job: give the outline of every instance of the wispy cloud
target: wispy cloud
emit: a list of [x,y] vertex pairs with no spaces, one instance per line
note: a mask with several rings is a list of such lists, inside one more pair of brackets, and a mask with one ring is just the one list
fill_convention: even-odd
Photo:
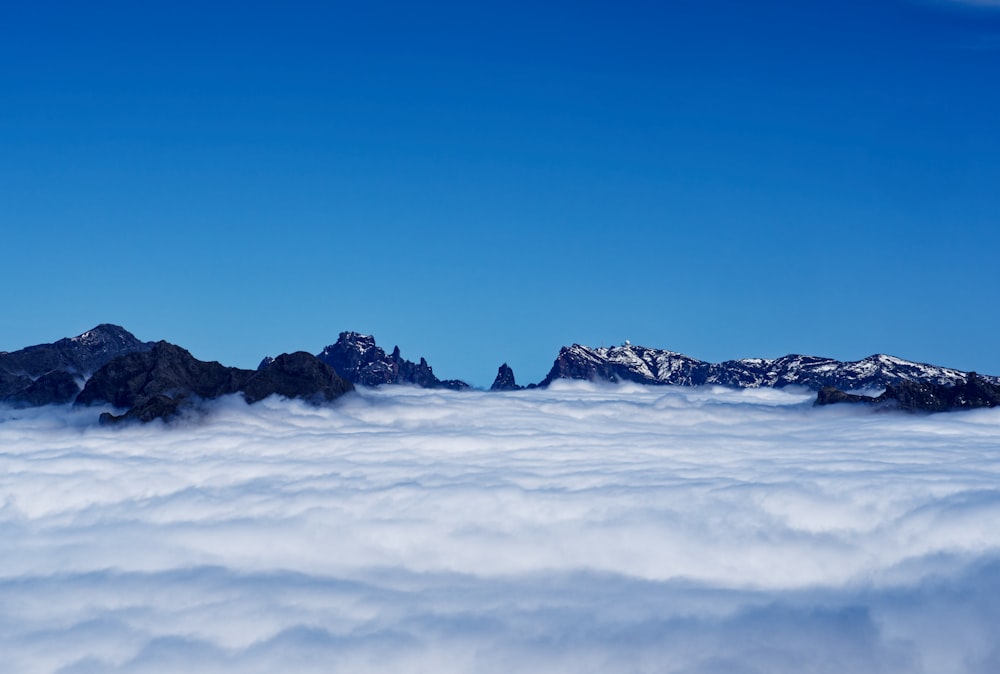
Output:
[[494,394],[395,389],[357,392],[326,409],[270,400],[249,408],[239,400],[223,400],[205,417],[168,429],[153,425],[114,429],[92,426],[93,411],[0,410],[0,526],[6,546],[0,561],[0,650],[12,671],[31,673],[476,671],[617,672],[994,672],[1000,661],[992,630],[1000,619],[1000,451],[1000,413],[991,410],[927,417],[810,406],[811,395],[793,392],[605,387],[566,383],[547,391]]

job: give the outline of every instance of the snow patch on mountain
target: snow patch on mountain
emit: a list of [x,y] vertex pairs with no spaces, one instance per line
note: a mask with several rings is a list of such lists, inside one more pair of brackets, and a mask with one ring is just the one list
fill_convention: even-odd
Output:
[[[627,344],[619,346],[594,348],[576,344],[562,349],[548,375],[540,385],[547,385],[558,379],[576,379],[661,385],[699,385],[712,384],[738,388],[782,387],[796,385],[817,390],[826,386],[834,386],[843,390],[876,389],[906,381],[924,382],[941,385],[952,385],[966,381],[968,373],[960,370],[909,361],[890,355],[876,354],[857,361],[843,362],[830,358],[793,354],[774,359],[750,358],[714,363],[698,360],[677,352]],[[1000,378],[985,376],[985,380],[1000,384]]]

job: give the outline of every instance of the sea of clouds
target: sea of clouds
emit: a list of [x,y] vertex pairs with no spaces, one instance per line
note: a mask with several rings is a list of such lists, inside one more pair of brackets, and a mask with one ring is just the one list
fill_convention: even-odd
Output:
[[431,391],[401,387],[357,391],[324,408],[273,399],[249,407],[238,398],[225,399],[179,423],[102,428],[93,409],[0,410],[0,671],[21,673],[288,672],[804,673],[995,673],[1000,671],[1000,409],[915,416],[847,406],[814,408],[808,391],[655,388],[559,383],[547,390],[500,393]]

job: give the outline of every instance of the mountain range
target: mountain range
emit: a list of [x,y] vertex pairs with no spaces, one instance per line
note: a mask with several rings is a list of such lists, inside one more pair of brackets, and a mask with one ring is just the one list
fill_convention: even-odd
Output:
[[[108,404],[126,411],[122,415],[102,414],[102,421],[167,419],[196,406],[197,401],[239,392],[250,405],[273,394],[317,402],[330,401],[355,387],[403,384],[465,391],[470,385],[455,379],[440,380],[423,357],[417,363],[403,358],[397,345],[389,355],[369,335],[342,331],[337,341],[314,355],[303,352],[264,358],[256,370],[244,370],[198,360],[181,347],[165,342],[142,342],[122,327],[104,323],[80,335],[0,354],[0,402],[20,407],[73,403],[77,405]],[[492,392],[544,387],[560,379],[684,386],[714,385],[737,388],[802,386],[819,392],[816,404],[853,403],[936,411],[969,407],[1000,406],[1000,379],[878,354],[856,361],[845,362],[815,356],[789,355],[774,359],[755,358],[709,363],[676,352],[626,344],[596,348],[576,344],[562,348],[545,378],[537,384],[519,386],[509,365],[501,364]],[[881,391],[880,395],[865,396],[864,391]]]
[[[954,369],[913,362],[878,353],[858,361],[843,362],[829,358],[793,354],[774,359],[753,358],[709,363],[676,352],[626,344],[620,346],[593,348],[577,344],[562,348],[551,370],[539,385],[544,386],[563,378],[659,385],[717,385],[736,388],[803,386],[815,390],[829,386],[849,390],[883,388],[888,385],[908,381],[953,385],[966,379],[968,373]],[[1000,385],[1000,377],[982,377],[987,381]]]
[[72,402],[86,381],[102,366],[117,357],[133,353],[148,351],[153,347],[153,342],[142,342],[123,328],[108,324],[102,324],[75,337],[61,339],[53,343],[30,346],[14,352],[0,352],[0,401],[20,405],[39,405]]

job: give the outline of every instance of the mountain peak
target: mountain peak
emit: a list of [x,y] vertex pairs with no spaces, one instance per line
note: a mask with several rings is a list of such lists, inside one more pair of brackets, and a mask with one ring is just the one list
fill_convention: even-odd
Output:
[[[116,357],[136,352],[149,351],[153,343],[144,343],[120,326],[109,324],[101,324],[75,337],[63,338],[53,343],[33,345],[17,351],[0,354],[0,400],[8,399],[17,400],[27,398],[44,403],[66,402],[66,393],[69,389],[68,381],[85,378]],[[49,386],[54,381],[59,386]],[[63,373],[59,377],[53,373]]]
[[522,387],[516,384],[515,377],[513,371],[506,362],[499,367],[497,375],[490,389],[492,391],[509,391],[520,390]]
[[469,388],[466,383],[456,380],[440,380],[435,376],[431,367],[422,356],[417,364],[403,358],[400,353],[399,346],[395,347],[391,355],[387,355],[383,349],[377,345],[373,336],[350,331],[340,332],[337,342],[324,348],[316,357],[331,367],[341,376],[355,384],[367,386],[377,386],[385,384],[413,384],[426,388],[445,388],[460,389]]
[[118,338],[138,341],[133,334],[129,332],[122,327],[114,324],[106,323],[102,323],[87,331],[69,339],[75,342],[92,342],[98,340],[110,338]]
[[[847,390],[880,388],[905,382],[924,382],[939,385],[953,385],[966,380],[967,373],[954,369],[914,362],[883,354],[875,354],[858,361],[841,362],[830,358],[793,354],[774,359],[751,358],[713,363],[698,360],[676,352],[627,344],[619,346],[593,348],[576,344],[561,348],[553,367],[540,385],[547,385],[556,379],[565,378],[615,382],[628,381],[644,384],[717,385],[740,388],[803,386],[817,390],[829,386]],[[1000,382],[996,377],[985,377],[987,381]]]

